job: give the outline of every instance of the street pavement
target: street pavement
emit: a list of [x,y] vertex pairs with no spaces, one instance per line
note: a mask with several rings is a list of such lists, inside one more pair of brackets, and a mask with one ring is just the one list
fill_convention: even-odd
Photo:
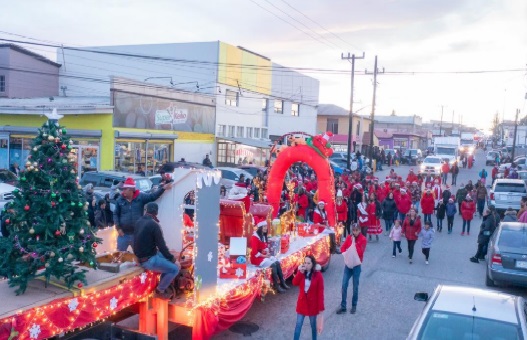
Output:
[[[453,234],[437,233],[430,252],[430,264],[426,265],[422,254],[420,241],[416,242],[413,264],[409,264],[406,240],[402,240],[403,253],[393,259],[392,254],[392,243],[387,236],[381,235],[379,242],[369,242],[364,257],[360,281],[357,314],[336,315],[336,311],[340,304],[342,275],[344,266],[342,255],[333,255],[329,269],[324,273],[325,293],[324,329],[318,339],[405,339],[416,319],[424,307],[424,302],[413,301],[414,294],[419,291],[432,292],[438,284],[459,285],[474,287],[485,287],[485,261],[478,264],[469,262],[469,258],[475,254],[477,236],[481,222],[477,215],[472,222],[470,236],[460,236],[462,221],[461,216],[455,215]],[[259,330],[251,334],[251,339],[292,339],[297,316],[295,312],[298,288],[294,286],[284,294],[266,296],[263,302],[257,300],[242,321],[248,321],[259,325]],[[472,169],[460,169],[457,184],[466,183],[470,178],[475,184],[478,172],[485,166],[485,159],[483,150],[478,150],[476,154],[476,164]],[[214,340],[231,339],[245,339],[245,335],[226,330],[214,336]],[[521,288],[507,287],[497,289],[504,292],[527,297],[527,293]],[[311,339],[309,321],[306,317],[300,339]],[[411,166],[400,166],[395,168],[396,172],[405,179]],[[389,170],[385,168],[376,174],[381,180],[385,178]],[[352,285],[351,279],[348,290],[348,310],[351,305]],[[492,167],[485,167],[490,175]],[[446,218],[442,229],[446,231]],[[457,188],[453,186],[452,193],[456,192]],[[448,183],[452,183],[449,175]],[[436,222],[433,215],[434,227]]]

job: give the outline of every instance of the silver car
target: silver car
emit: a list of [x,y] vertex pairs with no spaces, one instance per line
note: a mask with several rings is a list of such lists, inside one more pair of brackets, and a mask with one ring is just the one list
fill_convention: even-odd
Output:
[[488,250],[488,258],[486,276],[486,286],[492,286],[499,284],[510,284],[523,286],[527,286],[527,224],[515,222],[502,222],[499,227],[495,232],[489,243]]
[[422,313],[415,322],[407,339],[489,339],[493,340],[510,339],[526,339],[527,335],[525,300],[521,297],[483,289],[467,287],[439,285],[429,299],[428,293],[418,293],[414,295],[415,300],[427,302]]
[[527,187],[525,182],[521,179],[497,179],[493,184],[491,189],[489,195],[490,204],[494,205],[498,212],[502,213],[510,207],[516,210],[520,210],[520,203],[523,196],[527,196]]

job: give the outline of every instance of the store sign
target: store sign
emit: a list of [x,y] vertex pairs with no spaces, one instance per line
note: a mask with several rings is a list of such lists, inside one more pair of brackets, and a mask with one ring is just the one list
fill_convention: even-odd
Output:
[[188,111],[185,109],[174,109],[172,110],[173,124],[182,124],[186,123],[188,116]]
[[168,111],[169,110],[156,110],[155,115],[155,124],[171,124],[172,122],[172,117]]

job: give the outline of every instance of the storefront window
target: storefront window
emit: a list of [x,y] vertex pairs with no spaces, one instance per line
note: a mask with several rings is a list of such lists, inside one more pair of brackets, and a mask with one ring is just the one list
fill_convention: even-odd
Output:
[[172,145],[168,144],[164,141],[132,141],[116,140],[115,151],[115,161],[114,166],[115,170],[131,173],[135,173],[147,176],[151,176],[156,173],[161,165],[167,162],[171,161]]
[[33,139],[32,137],[13,137],[13,135],[10,139],[9,148],[9,160],[10,164],[17,162],[22,169],[23,169],[28,157],[29,156]]
[[9,137],[7,136],[0,136],[0,169],[7,169],[10,167],[8,154],[9,146]]

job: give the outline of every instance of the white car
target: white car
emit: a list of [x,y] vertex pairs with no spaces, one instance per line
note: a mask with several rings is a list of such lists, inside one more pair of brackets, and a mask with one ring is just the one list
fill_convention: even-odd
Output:
[[418,293],[414,295],[415,300],[427,302],[422,313],[415,322],[407,339],[526,339],[527,332],[525,308],[525,300],[521,297],[502,293],[495,291],[469,287],[439,285],[429,299],[428,293]]
[[14,198],[14,194],[12,193],[15,189],[16,187],[10,184],[4,183],[0,183],[0,210],[2,210],[7,202],[12,201]]
[[432,174],[439,174],[441,171],[441,169],[443,162],[442,158],[435,156],[427,156],[422,162],[419,166],[419,173],[424,173],[429,172]]
[[225,186],[228,191],[231,188],[239,181],[240,175],[244,175],[245,180],[250,179],[252,182],[253,176],[249,172],[242,169],[230,167],[219,167],[215,169],[222,171],[221,172],[221,177],[220,184]]

